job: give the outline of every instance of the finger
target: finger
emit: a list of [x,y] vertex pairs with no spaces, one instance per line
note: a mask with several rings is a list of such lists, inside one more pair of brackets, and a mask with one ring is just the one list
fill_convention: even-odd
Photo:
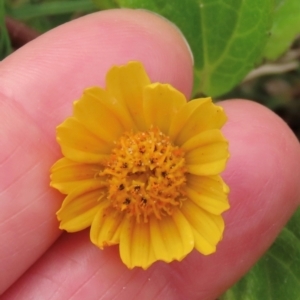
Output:
[[299,202],[300,189],[298,184],[300,155],[298,142],[285,123],[267,109],[255,103],[244,101],[226,101],[220,104],[225,108],[229,120],[223,131],[230,142],[231,157],[224,176],[231,189],[230,197],[231,209],[224,214],[226,226],[224,238],[213,255],[204,256],[194,251],[181,262],[175,262],[168,264],[157,262],[146,271],[139,269],[129,270],[121,264],[117,246],[101,251],[89,243],[88,232],[64,235],[47,253],[2,299],[11,299],[17,295],[22,298],[35,298],[50,291],[56,291],[55,299],[81,299],[83,295],[90,299],[108,298],[136,299],[198,299],[209,300],[214,299],[222,293],[245,273],[270,245],[295,209]]
[[49,188],[49,168],[61,155],[55,139],[55,127],[71,114],[72,102],[80,97],[84,88],[95,85],[103,86],[106,72],[112,65],[125,63],[131,60],[140,60],[145,66],[152,81],[169,82],[188,96],[192,87],[192,60],[187,46],[180,33],[172,24],[157,16],[144,11],[122,10],[115,10],[93,14],[66,24],[42,36],[19,50],[2,62],[0,66],[0,114],[1,140],[5,142],[5,147],[0,148],[1,166],[0,237],[0,263],[2,271],[0,275],[0,294],[28,268],[53,242],[59,234],[55,213],[61,204],[62,196]]

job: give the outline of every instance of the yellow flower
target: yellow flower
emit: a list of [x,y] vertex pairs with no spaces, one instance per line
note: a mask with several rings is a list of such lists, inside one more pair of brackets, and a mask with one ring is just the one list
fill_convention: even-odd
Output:
[[124,66],[110,68],[106,78],[106,88],[93,87],[85,90],[80,100],[74,102],[73,116],[66,119],[57,129],[57,140],[61,147],[64,157],[56,162],[51,169],[51,186],[67,195],[57,215],[61,229],[71,232],[79,231],[91,226],[90,235],[91,241],[101,249],[107,246],[119,244],[121,260],[130,268],[137,266],[147,269],[152,263],[158,260],[169,262],[182,259],[195,248],[205,256],[216,251],[216,246],[223,236],[224,222],[221,213],[229,208],[227,196],[229,189],[219,175],[224,169],[229,156],[228,143],[219,130],[227,120],[222,108],[213,104],[210,98],[197,99],[187,103],[184,95],[168,84],[151,83],[142,65],[137,62],[131,62]]

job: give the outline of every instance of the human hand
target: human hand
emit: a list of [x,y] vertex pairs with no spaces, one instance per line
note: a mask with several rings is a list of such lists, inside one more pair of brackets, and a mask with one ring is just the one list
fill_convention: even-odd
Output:
[[269,110],[253,102],[234,100],[221,102],[229,119],[223,131],[229,141],[231,157],[223,177],[231,189],[230,198],[231,209],[224,214],[226,227],[223,240],[217,247],[217,253],[205,257],[195,250],[181,262],[164,263],[159,261],[145,271],[138,268],[129,271],[119,258],[118,247],[110,247],[102,251],[91,244],[87,231],[73,234],[61,234],[55,214],[64,197],[49,187],[49,168],[62,155],[55,139],[55,127],[71,114],[72,102],[80,96],[84,88],[96,85],[103,86],[106,72],[112,66],[126,63],[130,60],[142,61],[153,82],[169,83],[189,97],[192,86],[192,60],[185,42],[175,27],[163,19],[144,11],[116,10],[93,14],[64,25],[44,35],[22,48],[0,63],[0,100],[1,156],[0,247],[0,293],[3,299],[42,299],[111,299],[119,297],[123,299],[215,299],[243,275],[270,245],[299,203],[300,152],[298,141],[284,123]]

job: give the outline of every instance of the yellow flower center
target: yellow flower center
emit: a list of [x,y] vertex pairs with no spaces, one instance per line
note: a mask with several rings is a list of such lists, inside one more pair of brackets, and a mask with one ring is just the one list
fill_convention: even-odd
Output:
[[143,221],[148,222],[148,216],[153,214],[159,219],[166,215],[171,215],[174,209],[181,205],[182,201],[186,198],[185,194],[186,172],[184,156],[184,151],[178,147],[172,144],[169,137],[165,135],[157,128],[153,128],[146,132],[141,132],[135,133],[128,132],[123,135],[116,144],[102,174],[108,176],[108,196],[113,207],[120,211],[124,211],[130,216],[136,217],[137,222]]

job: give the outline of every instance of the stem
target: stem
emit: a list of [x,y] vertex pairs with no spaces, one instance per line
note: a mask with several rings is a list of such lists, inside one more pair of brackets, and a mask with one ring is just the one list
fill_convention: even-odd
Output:
[[294,70],[296,70],[299,66],[299,61],[294,61],[285,63],[277,64],[269,64],[263,65],[260,67],[250,72],[246,77],[243,82],[244,82],[266,75],[279,74]]
[[300,66],[300,60],[299,62],[300,54],[300,49],[293,49],[289,51],[283,56],[283,57],[276,62],[263,65],[251,71],[246,77],[243,81],[244,82],[266,75],[279,74],[298,69]]

